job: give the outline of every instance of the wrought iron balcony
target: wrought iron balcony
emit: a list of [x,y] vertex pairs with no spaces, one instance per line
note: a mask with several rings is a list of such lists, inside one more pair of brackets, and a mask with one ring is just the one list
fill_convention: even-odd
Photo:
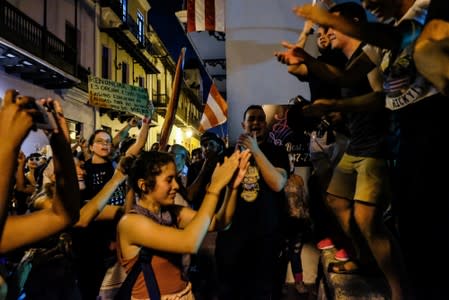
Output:
[[155,92],[157,93],[153,93],[152,101],[154,106],[156,109],[157,110],[165,110],[169,101],[169,98],[167,94],[163,94],[159,93]]
[[[181,107],[181,105],[178,105],[176,112],[175,124],[179,127],[183,127],[189,125],[194,127],[199,125],[199,118],[194,116],[196,115],[189,110],[187,106]],[[167,112],[167,106],[170,99],[167,94],[153,93],[152,101],[156,111],[159,115],[165,116]]]
[[116,16],[119,20],[124,20],[124,14],[123,7],[119,0],[100,0],[100,6],[102,9],[103,11],[103,8],[110,9]]
[[[146,49],[146,45],[145,36],[140,36],[137,23],[134,20],[129,14],[123,23],[123,21],[117,26],[109,26],[107,21],[104,16],[102,16],[103,22],[101,29],[104,32],[114,39],[114,41],[118,44],[132,57],[141,65],[148,74],[156,74],[160,72],[157,69],[142,52]],[[102,15],[104,12],[102,9]]]
[[12,74],[18,74],[24,79],[47,88],[68,88],[79,82],[77,78],[72,76],[77,76],[77,50],[71,47],[18,9],[6,1],[0,1],[0,36],[7,42],[2,42],[0,46],[0,65],[4,67],[5,71]]

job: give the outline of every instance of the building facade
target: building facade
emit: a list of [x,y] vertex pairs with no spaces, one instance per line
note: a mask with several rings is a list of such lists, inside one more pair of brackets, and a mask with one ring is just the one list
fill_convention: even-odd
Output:
[[[158,126],[151,129],[147,147],[158,140],[166,112],[166,107],[171,96],[176,62],[169,54],[148,21],[150,5],[146,0],[111,0],[91,1],[87,0],[57,1],[38,0],[26,1],[0,0],[0,26],[5,29],[0,30],[0,92],[2,96],[7,88],[15,88],[22,94],[37,97],[51,97],[60,99],[69,123],[71,138],[81,135],[87,138],[96,128],[103,128],[110,131],[112,135],[116,134],[132,116],[140,114],[130,111],[120,111],[92,106],[89,102],[88,75],[111,80],[124,85],[138,86],[146,89],[148,96],[148,103],[156,108],[152,121]],[[202,108],[202,96],[183,82],[181,90],[174,124],[168,143],[181,143],[189,149],[199,146],[199,139],[197,130]],[[44,146],[48,142],[42,132],[37,131],[30,134],[23,146],[23,151],[28,154]],[[136,135],[139,128],[133,128],[129,135]]]

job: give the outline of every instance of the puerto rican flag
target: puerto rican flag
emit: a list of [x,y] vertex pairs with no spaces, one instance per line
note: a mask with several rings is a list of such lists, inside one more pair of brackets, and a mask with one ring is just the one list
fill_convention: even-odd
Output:
[[209,129],[225,123],[227,120],[227,113],[228,107],[227,103],[221,95],[218,90],[215,84],[213,82],[210,90],[207,100],[200,123],[199,131],[203,132]]
[[187,32],[204,31],[210,31],[225,32],[225,0],[187,0]]

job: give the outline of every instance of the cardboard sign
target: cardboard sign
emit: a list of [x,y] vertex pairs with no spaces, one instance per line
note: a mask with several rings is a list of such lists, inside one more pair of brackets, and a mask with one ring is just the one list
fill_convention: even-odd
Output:
[[127,112],[138,115],[145,116],[151,116],[154,110],[154,107],[152,103],[149,99],[147,89],[139,87],[116,82],[112,80],[89,76],[88,81],[89,104],[96,107],[107,108],[118,111]]

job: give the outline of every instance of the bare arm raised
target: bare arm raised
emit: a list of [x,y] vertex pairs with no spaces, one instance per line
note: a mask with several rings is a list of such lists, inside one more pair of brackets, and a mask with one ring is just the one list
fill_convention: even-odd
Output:
[[350,98],[345,98],[344,100],[334,99],[317,99],[312,103],[303,107],[304,115],[309,116],[321,116],[327,113],[332,112],[353,112],[374,111],[378,111],[384,108],[385,102],[385,94],[381,92],[375,92],[367,94]]
[[369,56],[364,53],[361,54],[355,62],[350,65],[347,69],[343,70],[330,64],[320,61],[309,54],[303,49],[294,45],[284,41],[282,44],[287,50],[283,52],[276,52],[275,55],[280,62],[288,65],[288,72],[298,77],[299,80],[304,81],[308,81],[308,75],[312,74],[324,81],[343,87],[352,87],[356,86],[365,78],[367,73],[373,69],[373,63]]
[[[55,194],[53,204],[50,208],[41,210],[36,212],[21,216],[9,216],[5,224],[3,235],[0,241],[0,252],[4,252],[12,250],[16,248],[39,240],[52,235],[75,223],[79,217],[79,202],[80,196],[76,174],[70,146],[67,139],[68,135],[68,131],[62,111],[62,107],[57,101],[50,99],[46,99],[40,102],[54,110],[57,127],[54,131],[49,132],[49,139],[53,154],[54,169],[56,180]],[[15,121],[9,129],[23,126],[24,120],[20,119]],[[30,97],[24,97],[21,101],[26,102],[35,100]],[[13,104],[9,99],[6,103]],[[7,99],[8,95],[4,98]]]
[[402,37],[401,33],[393,26],[381,23],[367,22],[362,22],[356,23],[348,20],[341,16],[329,12],[325,9],[321,7],[309,4],[307,4],[300,6],[293,7],[293,12],[300,17],[304,18],[320,25],[333,28],[347,35],[375,46],[387,49],[394,49],[398,47]]
[[[200,246],[215,214],[215,210],[221,189],[225,187],[231,179],[239,165],[240,153],[236,152],[230,157],[225,159],[224,163],[217,166],[212,177],[212,181],[207,190],[206,195],[198,212],[192,218],[192,209],[185,207],[179,208],[178,219],[178,228],[161,225],[154,221],[144,216],[135,214],[128,214],[123,217],[118,225],[119,237],[123,255],[125,257],[132,257],[136,255],[138,250],[141,246],[173,253],[196,253]],[[156,187],[144,195],[143,205],[147,205],[150,209],[159,203],[164,203],[168,200],[164,198],[158,198],[157,189]],[[175,173],[174,162],[166,164],[167,177],[163,173],[161,178],[156,178],[156,186],[166,180],[175,187],[173,191],[176,191],[178,186],[174,179]],[[174,193],[170,193],[174,201]]]
[[274,191],[278,192],[282,190],[286,183],[288,175],[284,169],[276,167],[271,163],[259,147],[257,139],[256,134],[250,134],[246,133],[241,135],[238,139],[238,144],[241,145],[250,150],[260,171],[262,176],[269,187]]
[[237,172],[235,177],[227,187],[225,198],[220,210],[216,213],[210,226],[208,231],[222,230],[227,228],[231,224],[233,215],[235,211],[238,191],[238,188],[242,181],[249,167],[249,159],[251,156],[251,152],[247,149],[241,153],[238,172]]
[[0,176],[0,238],[3,239],[3,230],[7,216],[8,203],[11,199],[13,186],[13,181],[17,167],[17,158],[19,154],[21,144],[33,127],[33,113],[37,112],[32,109],[27,109],[16,102],[16,98],[18,95],[17,91],[11,89],[6,91],[0,111],[0,138],[2,141],[2,147],[0,147],[0,172],[3,176]]

